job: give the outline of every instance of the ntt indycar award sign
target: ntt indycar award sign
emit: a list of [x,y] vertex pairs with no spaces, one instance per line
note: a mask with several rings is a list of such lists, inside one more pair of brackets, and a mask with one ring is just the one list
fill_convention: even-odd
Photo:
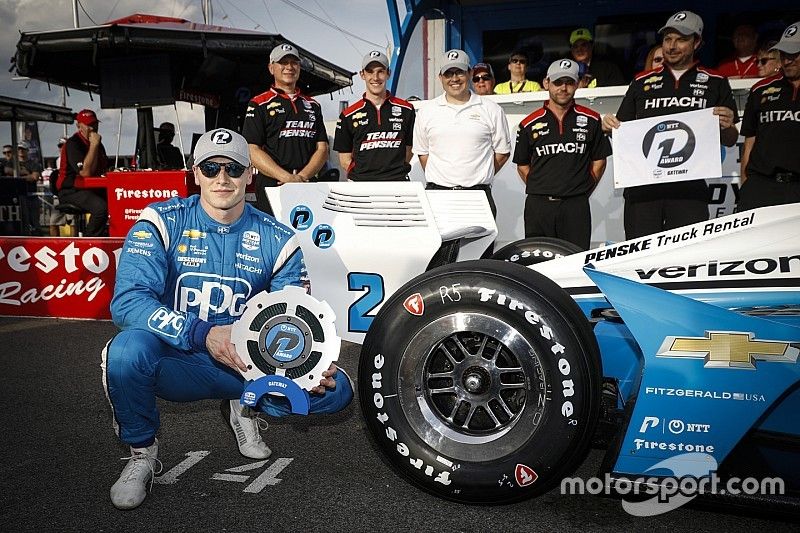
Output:
[[308,414],[309,408],[308,397],[302,390],[309,390],[318,385],[324,371],[339,358],[341,342],[335,331],[335,314],[327,303],[315,299],[299,287],[290,286],[273,293],[261,292],[249,300],[242,315],[232,326],[231,341],[248,370],[241,373],[247,381],[240,403],[253,408],[264,394],[282,395],[288,399],[294,414]]
[[613,152],[614,184],[615,188],[722,177],[721,147],[719,137],[719,121],[712,108],[700,110],[625,122],[615,131],[612,138]]

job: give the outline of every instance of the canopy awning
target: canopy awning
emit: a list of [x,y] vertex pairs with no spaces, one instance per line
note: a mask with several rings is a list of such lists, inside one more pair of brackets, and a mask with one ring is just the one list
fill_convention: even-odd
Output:
[[19,122],[28,121],[44,121],[67,124],[71,124],[74,120],[74,114],[70,108],[40,103],[21,100],[4,96],[0,96],[0,121],[15,121]]
[[[124,89],[110,83],[109,79],[118,80],[120,69],[128,68],[129,81],[137,83],[141,80],[156,81],[161,88],[170,87],[173,99],[203,103],[203,97],[210,103],[241,98],[264,91],[273,81],[267,69],[269,52],[275,45],[289,41],[281,35],[194,23],[183,19],[137,14],[97,26],[58,30],[21,33],[14,61],[19,75],[67,87],[101,94],[105,100],[104,105],[115,100],[107,91]],[[302,56],[302,72],[298,85],[306,94],[315,95],[329,93],[351,85],[354,73],[341,68],[295,45]],[[165,104],[163,96],[150,103],[154,89],[142,92],[142,100],[136,106]]]

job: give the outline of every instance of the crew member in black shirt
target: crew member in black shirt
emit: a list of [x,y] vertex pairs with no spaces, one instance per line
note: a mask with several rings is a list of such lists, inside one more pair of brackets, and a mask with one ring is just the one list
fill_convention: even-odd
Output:
[[328,142],[320,105],[312,98],[301,93],[297,87],[301,69],[299,52],[294,46],[285,43],[275,47],[270,54],[269,70],[275,81],[270,90],[255,97],[248,103],[242,133],[249,145],[252,165],[259,171],[254,177],[256,193],[256,206],[263,211],[272,214],[264,188],[291,182],[307,182],[319,172],[328,159]]
[[76,176],[86,177],[103,175],[108,169],[108,159],[98,131],[99,121],[93,110],[85,109],[76,114],[76,124],[78,131],[68,139],[61,149],[59,174],[56,187],[60,205],[73,204],[90,213],[84,236],[107,236],[106,224],[108,217],[107,199],[95,189],[76,188],[75,181]]
[[[608,114],[603,117],[603,130],[609,133],[624,121],[666,115],[711,107],[719,118],[721,143],[726,146],[733,146],[739,136],[735,126],[737,111],[730,86],[726,78],[700,65],[693,57],[702,42],[703,21],[699,16],[689,11],[682,11],[670,17],[666,25],[659,30],[663,36],[662,47],[665,59],[663,64],[655,69],[638,74],[631,83],[616,115]],[[645,185],[629,188],[624,191],[625,204],[624,221],[626,238],[630,239],[674,228],[708,219],[708,189],[704,179],[680,182]]]
[[333,149],[338,152],[340,165],[348,174],[348,178],[353,181],[398,181],[407,180],[410,166],[415,110],[409,102],[393,96],[386,89],[386,82],[391,74],[388,57],[380,51],[372,51],[363,57],[360,75],[365,82],[366,90],[362,98],[342,112],[337,123]]
[[172,144],[175,134],[175,125],[169,122],[163,122],[156,130],[158,133],[158,142],[156,146],[158,169],[163,170],[174,170],[183,169],[185,165],[184,159],[179,148]]
[[520,123],[513,160],[517,165],[519,175],[526,184],[525,221],[525,237],[543,236],[564,239],[585,249],[589,249],[591,233],[591,215],[588,197],[605,170],[607,156],[612,153],[608,138],[602,131],[600,115],[591,109],[575,104],[574,98],[579,76],[579,66],[574,60],[562,59],[552,63],[543,84],[550,96],[543,107],[529,115]]
[[765,206],[800,202],[800,120],[800,21],[789,26],[784,32],[781,39],[772,49],[780,52],[781,72],[757,83],[752,87],[746,106],[741,130],[745,140],[741,161],[741,180],[742,184],[738,206],[739,211]]

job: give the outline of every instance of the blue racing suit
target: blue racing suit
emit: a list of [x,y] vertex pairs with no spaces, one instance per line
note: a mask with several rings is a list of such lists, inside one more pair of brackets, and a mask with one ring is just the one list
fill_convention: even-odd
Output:
[[[244,392],[245,380],[239,373],[216,361],[206,350],[206,338],[212,326],[232,324],[243,312],[247,300],[261,291],[277,291],[288,285],[301,285],[305,272],[302,253],[292,230],[247,204],[241,217],[231,225],[220,224],[207,215],[201,206],[198,195],[152,204],[146,208],[128,234],[120,256],[111,308],[112,319],[123,330],[110,341],[103,353],[103,381],[114,415],[115,426],[122,441],[135,447],[151,443],[160,425],[156,397],[182,402],[204,399],[237,399]],[[352,398],[352,387],[346,374],[341,370],[335,374],[336,388],[323,394],[310,394],[310,411],[318,413],[336,412],[348,405]],[[258,406],[271,415],[280,416],[291,412],[286,398],[265,396]]]

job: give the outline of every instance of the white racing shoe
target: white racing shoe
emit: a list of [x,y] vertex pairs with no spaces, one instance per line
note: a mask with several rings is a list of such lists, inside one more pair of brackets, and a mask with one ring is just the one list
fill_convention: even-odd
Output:
[[263,442],[259,429],[267,429],[268,425],[266,421],[258,416],[251,409],[241,405],[239,399],[236,400],[223,400],[221,406],[223,416],[236,437],[239,450],[243,456],[253,459],[267,459],[273,451]]
[[154,476],[160,473],[162,469],[162,465],[158,458],[158,441],[156,440],[151,446],[144,448],[131,448],[131,455],[122,459],[128,461],[119,478],[110,489],[110,495],[112,502],[116,508],[125,510],[137,508],[144,500],[147,494],[148,482],[151,488]]

